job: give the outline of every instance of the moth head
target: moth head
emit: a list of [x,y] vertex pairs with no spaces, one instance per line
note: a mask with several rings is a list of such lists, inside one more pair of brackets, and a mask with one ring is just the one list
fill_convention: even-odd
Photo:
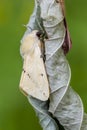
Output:
[[48,38],[46,32],[40,30],[38,31],[37,31],[36,35],[40,40],[41,41],[43,42],[45,38],[46,40]]

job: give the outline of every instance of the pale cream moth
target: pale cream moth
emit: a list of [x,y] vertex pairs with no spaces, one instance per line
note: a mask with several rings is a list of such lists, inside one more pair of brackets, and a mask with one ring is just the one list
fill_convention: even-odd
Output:
[[44,64],[41,50],[42,46],[42,45],[41,41],[38,38],[36,34],[39,31],[33,31],[33,32],[29,34],[23,39],[23,43],[21,45],[20,52],[21,50],[21,55],[22,55],[24,59],[23,68],[20,84],[20,88],[26,95],[30,95],[34,97],[43,101],[44,101],[48,100],[49,96],[49,86],[47,77]]

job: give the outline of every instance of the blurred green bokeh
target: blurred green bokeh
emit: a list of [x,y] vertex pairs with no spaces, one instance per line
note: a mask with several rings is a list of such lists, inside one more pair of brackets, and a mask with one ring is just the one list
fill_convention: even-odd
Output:
[[[33,130],[38,129],[36,130],[41,130],[40,126],[39,125],[38,120],[32,108],[29,104],[25,96],[22,95],[19,90],[19,85],[20,77],[22,69],[22,60],[19,53],[20,41],[26,29],[23,25],[27,23],[31,13],[32,13],[33,8],[34,4],[34,0],[33,1],[25,0],[0,0],[0,130]],[[73,43],[73,47],[70,52],[67,56],[68,59],[72,70],[72,73],[71,86],[78,92],[82,99],[84,104],[85,110],[87,113],[87,87],[86,89],[87,81],[87,1],[76,0],[70,1],[71,0],[66,0],[66,15],[70,32]]]

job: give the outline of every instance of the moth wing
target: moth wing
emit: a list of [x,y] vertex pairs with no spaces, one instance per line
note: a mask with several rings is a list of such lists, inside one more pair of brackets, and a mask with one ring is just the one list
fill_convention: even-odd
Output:
[[33,52],[33,53],[27,55],[25,59],[24,58],[24,63],[23,67],[24,71],[23,70],[20,82],[20,87],[23,92],[28,95],[30,95],[34,97],[43,101],[44,101],[48,100],[49,96],[49,85],[47,77],[45,68],[43,60],[41,57],[41,50],[38,44],[35,47],[35,48]]

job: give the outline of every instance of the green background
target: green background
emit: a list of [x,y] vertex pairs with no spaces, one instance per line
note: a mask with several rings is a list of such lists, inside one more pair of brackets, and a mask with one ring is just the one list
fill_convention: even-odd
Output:
[[[38,120],[32,108],[28,102],[25,96],[20,93],[19,88],[19,84],[22,68],[22,58],[21,58],[19,53],[20,41],[26,29],[23,25],[23,24],[27,24],[28,20],[33,9],[34,1],[26,0],[0,0],[0,130],[36,130],[41,130],[40,126],[39,125]],[[69,61],[72,71],[71,85],[77,93],[78,92],[82,99],[84,104],[85,110],[87,112],[87,82],[87,0],[81,1],[83,0],[76,0],[70,1],[72,0],[66,0],[66,15],[69,28],[73,44],[73,46],[67,57]]]

